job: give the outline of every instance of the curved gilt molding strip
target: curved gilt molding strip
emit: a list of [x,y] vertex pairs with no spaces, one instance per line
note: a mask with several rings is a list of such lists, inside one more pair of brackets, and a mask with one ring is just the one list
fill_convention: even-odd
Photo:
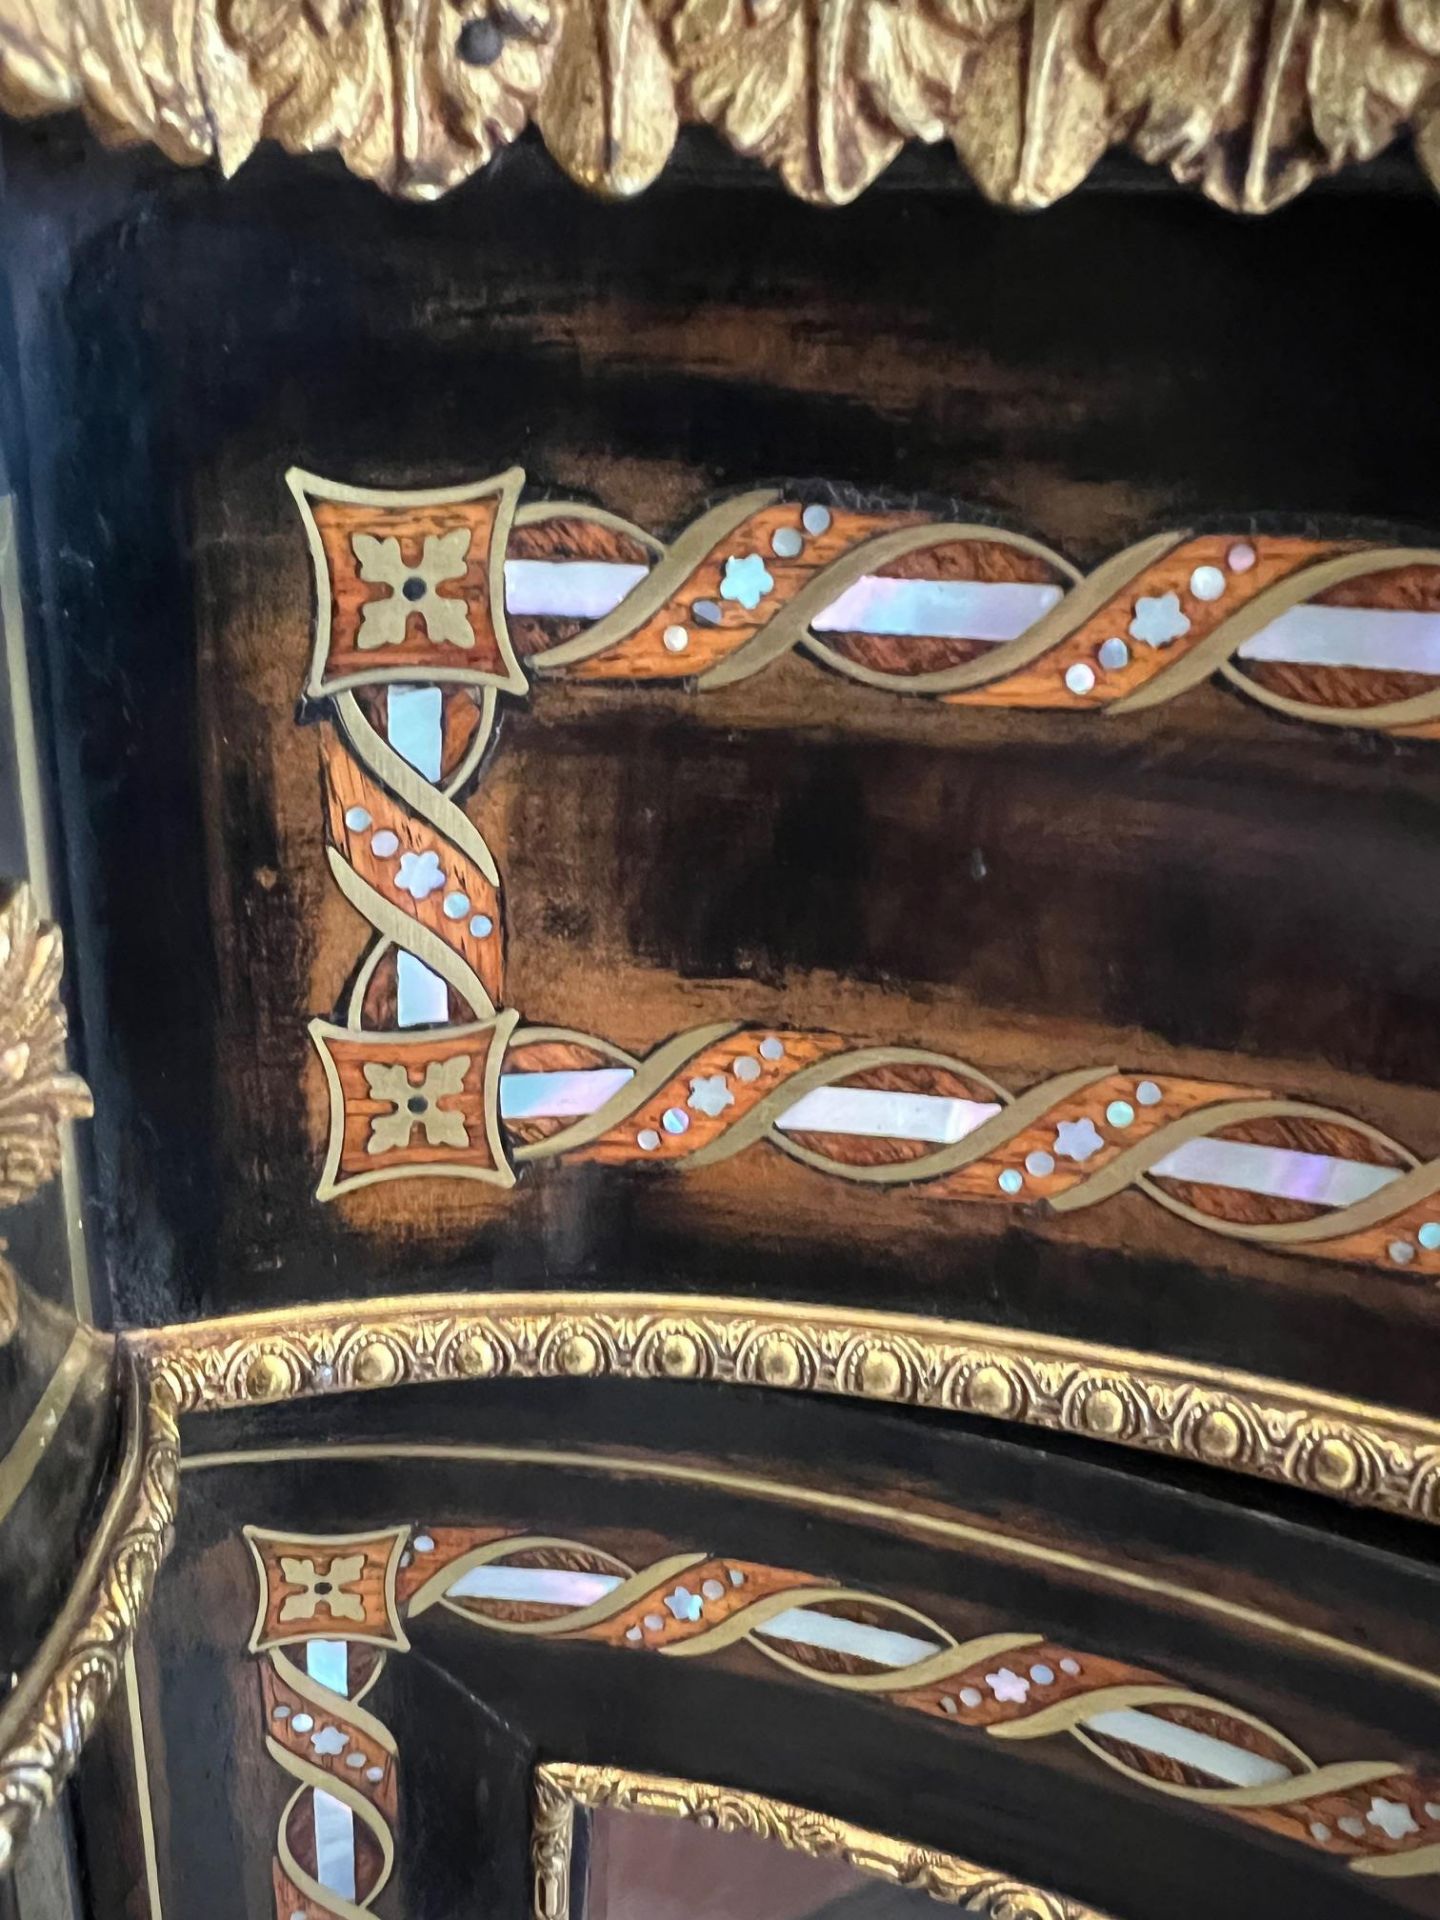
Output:
[[637,1812],[688,1821],[725,1833],[745,1833],[817,1859],[841,1862],[859,1871],[993,1920],[1106,1920],[1098,1911],[1073,1900],[989,1870],[953,1854],[916,1845],[754,1792],[613,1767],[554,1762],[536,1767],[533,1794],[532,1860],[534,1873],[534,1920],[569,1920],[575,1809]]
[[50,1805],[77,1761],[86,1739],[117,1682],[171,1536],[178,1485],[178,1432],[170,1394],[132,1367],[127,1394],[124,1454],[106,1509],[66,1602],[29,1667],[0,1710],[0,1874],[10,1865],[33,1819]]
[[[926,1199],[983,1201],[1072,1213],[1134,1188],[1195,1226],[1265,1246],[1440,1277],[1440,1159],[1423,1162],[1383,1133],[1338,1111],[1239,1085],[1140,1075],[1100,1066],[1059,1074],[1014,1097],[978,1069],[951,1055],[903,1047],[852,1048],[830,1032],[708,1027],[677,1036],[642,1061],[580,1033],[562,1036],[583,1066],[535,1072],[531,1062],[553,1059],[557,1034],[520,1030],[512,1035],[498,1084],[518,1163],[565,1155],[609,1163],[700,1169],[765,1142],[820,1172],[855,1182],[917,1188]],[[544,1102],[573,1117],[534,1137],[522,1117]]]
[[804,199],[835,205],[855,198],[910,140],[950,141],[985,194],[1007,205],[1039,207],[1072,190],[1117,140],[1228,206],[1259,212],[1290,199],[1313,180],[1376,154],[1407,130],[1431,175],[1440,170],[1436,77],[1440,36],[1425,0],[1252,0],[1244,5],[1181,8],[1148,0],[951,0],[944,8],[897,7],[882,0],[774,0],[762,7],[728,0],[471,0],[464,6],[385,0],[351,8],[277,7],[262,0],[73,0],[63,7],[0,0],[0,103],[25,116],[79,107],[107,140],[151,142],[181,164],[213,159],[232,173],[265,136],[295,151],[335,149],[354,172],[408,198],[433,199],[472,174],[535,119],[556,159],[579,182],[611,196],[639,192],[664,168],[681,119],[711,124],[738,151],[765,161]]
[[1030,1630],[991,1633],[961,1642],[929,1616],[888,1598],[749,1560],[700,1552],[673,1554],[640,1569],[581,1540],[441,1526],[416,1532],[397,1589],[412,1621],[436,1605],[491,1631],[522,1637],[587,1641],[673,1659],[705,1658],[741,1644],[805,1683],[877,1699],[992,1738],[1018,1742],[1066,1736],[1138,1786],[1221,1812],[1337,1858],[1359,1873],[1395,1878],[1440,1873],[1440,1782],[1387,1757],[1319,1764],[1278,1730],[1250,1714],[1127,1662],[1069,1647]]
[[128,1337],[159,1384],[186,1413],[326,1392],[441,1380],[613,1376],[637,1379],[695,1380],[857,1396],[1010,1420],[1227,1468],[1429,1522],[1440,1522],[1440,1422],[1248,1374],[1016,1330],[913,1316],[704,1296],[500,1293],[391,1299],[363,1307],[343,1302],[134,1333]]

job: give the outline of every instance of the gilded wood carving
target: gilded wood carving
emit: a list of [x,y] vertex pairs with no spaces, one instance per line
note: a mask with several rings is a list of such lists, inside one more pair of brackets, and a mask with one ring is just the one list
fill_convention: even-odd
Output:
[[[64,949],[55,928],[41,923],[29,887],[18,886],[0,913],[0,1207],[16,1205],[53,1177],[59,1162],[61,1128],[66,1121],[90,1115],[90,1095],[82,1080],[64,1069],[66,1022],[59,991]],[[13,1331],[17,1306],[14,1276],[0,1258],[0,1342]]]
[[817,1859],[841,1861],[857,1870],[992,1920],[1104,1920],[1093,1908],[933,1848],[920,1847],[766,1795],[611,1766],[550,1762],[536,1768],[533,1803],[534,1920],[569,1920],[576,1809],[637,1812],[693,1822],[720,1832],[752,1835]]
[[182,164],[213,160],[232,173],[264,137],[295,151],[335,149],[355,172],[409,198],[435,198],[476,171],[534,120],[558,162],[580,183],[612,196],[638,192],[663,169],[682,121],[712,126],[736,149],[775,168],[791,191],[820,204],[852,200],[912,141],[950,142],[984,193],[1006,205],[1043,207],[1076,187],[1111,145],[1123,143],[1226,206],[1258,213],[1286,201],[1315,179],[1375,155],[1406,131],[1432,176],[1440,167],[1440,26],[1431,0],[483,0],[78,0],[65,5],[0,4],[0,102],[19,115],[80,107],[106,139],[152,142]]
[[[127,1356],[120,1460],[102,1513],[68,1596],[37,1650],[0,1705],[0,1875],[9,1867],[34,1817],[54,1800],[118,1678],[169,1539],[177,1484],[178,1438],[170,1402]],[[62,942],[56,929],[40,921],[30,889],[17,886],[0,915],[0,1205],[13,1205],[41,1187],[58,1168],[62,1125],[91,1113],[90,1095],[82,1080],[64,1069],[65,1013],[60,997]],[[101,1336],[79,1329],[11,1449],[0,1457],[0,1524],[16,1505],[65,1415],[87,1357],[101,1344]],[[0,1260],[0,1345],[14,1335],[20,1295],[12,1270]]]

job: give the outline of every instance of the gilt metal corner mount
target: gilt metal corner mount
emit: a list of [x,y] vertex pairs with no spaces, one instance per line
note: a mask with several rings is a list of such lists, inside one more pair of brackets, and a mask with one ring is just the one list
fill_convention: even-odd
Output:
[[265,137],[296,153],[335,148],[353,171],[402,196],[430,200],[455,187],[535,121],[556,160],[580,184],[613,197],[640,192],[663,170],[682,123],[708,123],[737,151],[769,164],[800,198],[834,206],[856,198],[910,141],[950,142],[985,195],[1011,207],[1045,207],[1076,187],[1111,146],[1123,144],[1229,208],[1261,213],[1408,133],[1431,178],[1440,176],[1440,9],[1433,0],[308,0],[76,0],[66,5],[0,0],[0,108],[22,116],[79,108],[107,140],[153,143],[179,163],[216,162],[230,174]]

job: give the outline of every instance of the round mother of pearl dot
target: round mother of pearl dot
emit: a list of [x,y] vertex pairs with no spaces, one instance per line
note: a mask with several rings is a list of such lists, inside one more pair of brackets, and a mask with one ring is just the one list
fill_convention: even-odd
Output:
[[459,891],[447,893],[442,904],[442,909],[447,919],[458,920],[464,918],[470,911],[471,904],[467,895]]
[[762,1070],[759,1062],[747,1054],[735,1058],[730,1070],[735,1078],[743,1082],[752,1082],[758,1078]]
[[1136,1100],[1142,1107],[1149,1107],[1160,1104],[1163,1099],[1162,1088],[1152,1080],[1144,1080],[1136,1087]]
[[1120,671],[1129,664],[1130,651],[1126,642],[1118,637],[1110,637],[1103,641],[1099,647],[1097,656],[1100,666],[1108,672]]
[[662,637],[663,646],[668,651],[675,654],[685,651],[689,644],[689,636],[686,629],[678,624],[665,627]]
[[781,527],[776,529],[771,538],[771,547],[776,556],[783,559],[792,559],[799,556],[803,548],[803,539],[801,533],[793,527]]
[[1024,1176],[1019,1170],[1012,1168],[1007,1168],[1000,1173],[997,1183],[1002,1192],[1011,1195],[1017,1194],[1023,1189],[1024,1181]]
[[722,610],[716,601],[708,599],[695,601],[691,610],[696,621],[703,625],[716,626],[720,624],[722,619]]
[[1238,542],[1229,549],[1226,558],[1227,564],[1233,572],[1245,572],[1253,568],[1257,560],[1256,549],[1249,542]]
[[1081,695],[1089,693],[1097,683],[1094,671],[1086,662],[1076,662],[1065,671],[1064,684],[1072,694]]
[[1225,592],[1227,583],[1221,569],[1212,565],[1203,565],[1195,568],[1190,576],[1189,589],[1196,599],[1207,602],[1218,600]]
[[469,930],[472,936],[481,939],[487,938],[494,930],[493,920],[487,915],[483,913],[477,913],[470,919]]
[[1415,1258],[1415,1248],[1409,1241],[1397,1239],[1389,1243],[1387,1250],[1390,1259],[1397,1264],[1406,1265],[1410,1264]]
[[1027,1154],[1025,1160],[1025,1169],[1033,1176],[1042,1178],[1054,1173],[1055,1165],[1054,1157],[1047,1151],[1038,1148]]
[[344,815],[345,824],[351,831],[358,832],[363,831],[371,825],[372,817],[368,810],[360,806],[351,806]]
[[658,1149],[660,1142],[660,1134],[652,1128],[640,1129],[636,1136],[637,1144],[643,1151],[650,1152]]
[[373,835],[371,842],[371,850],[377,857],[388,858],[398,851],[400,842],[397,835],[389,829],[382,829]]
[[1416,1237],[1421,1247],[1431,1251],[1440,1249],[1440,1221],[1426,1221],[1419,1227]]
[[1134,1108],[1128,1102],[1121,1100],[1111,1101],[1106,1110],[1106,1119],[1113,1127],[1124,1128],[1132,1124],[1135,1118]]
[[690,1125],[689,1115],[680,1107],[669,1107],[662,1114],[661,1123],[665,1131],[673,1135],[680,1135],[687,1131]]
[[815,535],[823,534],[830,528],[832,519],[829,509],[819,503],[808,505],[802,513],[802,524],[806,532]]
[[770,1061],[775,1061],[780,1059],[784,1056],[785,1050],[783,1043],[776,1037],[772,1035],[767,1037],[761,1041],[758,1050],[763,1059]]

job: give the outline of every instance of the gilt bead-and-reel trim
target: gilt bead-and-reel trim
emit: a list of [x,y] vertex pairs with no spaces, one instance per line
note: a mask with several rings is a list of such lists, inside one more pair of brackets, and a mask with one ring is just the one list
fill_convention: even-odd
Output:
[[1440,724],[1440,554],[1260,534],[1156,537],[1079,579],[1059,558],[1017,534],[756,493],[712,507],[668,548],[616,516],[571,502],[521,507],[515,470],[468,488],[392,496],[291,475],[316,565],[318,619],[309,690],[321,720],[329,864],[338,888],[373,930],[339,1023],[311,1022],[329,1090],[330,1128],[321,1199],[391,1178],[456,1178],[509,1186],[529,1163],[558,1158],[690,1171],[765,1145],[835,1179],[905,1188],[919,1198],[1068,1212],[1132,1190],[1209,1233],[1415,1276],[1440,1277],[1440,1168],[1356,1117],[1269,1089],[1087,1062],[1026,1088],[1008,1088],[957,1055],[817,1031],[718,1024],[673,1036],[641,1057],[568,1027],[528,1026],[504,1000],[504,908],[496,859],[460,803],[492,738],[499,698],[528,691],[526,673],[609,679],[684,678],[700,690],[750,674],[797,645],[867,685],[952,699],[1135,709],[1222,669],[1272,706],[1414,731]]
[[[375,1678],[376,1644],[404,1650],[416,1622],[437,1605],[480,1628],[517,1639],[588,1642],[671,1659],[702,1659],[743,1646],[803,1684],[823,1686],[953,1725],[957,1736],[1025,1742],[1065,1737],[1133,1784],[1255,1825],[1371,1876],[1398,1878],[1440,1873],[1440,1780],[1387,1757],[1318,1762],[1265,1720],[1142,1667],[1019,1627],[962,1640],[916,1607],[805,1573],[704,1550],[675,1551],[638,1568],[608,1549],[570,1538],[494,1527],[422,1526],[333,1539],[249,1533],[270,1543],[255,1555],[263,1579],[256,1642],[269,1663],[263,1680],[270,1756],[301,1784],[285,1809],[276,1856],[277,1920],[291,1920],[283,1901],[295,1893],[305,1914],[332,1913],[356,1920],[388,1878],[394,1855],[394,1746],[382,1725],[355,1703]],[[306,1794],[336,1795],[352,1822],[339,1837],[365,1865],[349,1894],[296,1855],[297,1812]],[[315,1671],[341,1673],[345,1656],[368,1666],[360,1691],[317,1682]],[[280,1644],[318,1630],[356,1639],[301,1639],[308,1671]],[[366,1567],[389,1555],[389,1584],[369,1578]],[[363,1756],[343,1779],[341,1756]],[[362,1828],[374,1847],[353,1843]]]

